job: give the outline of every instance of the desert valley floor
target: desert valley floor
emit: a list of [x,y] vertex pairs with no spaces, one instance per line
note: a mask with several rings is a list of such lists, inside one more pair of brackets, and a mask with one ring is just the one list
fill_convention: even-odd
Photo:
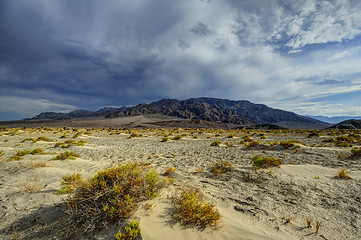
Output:
[[[72,194],[58,194],[63,176],[79,172],[83,178],[90,178],[100,170],[130,162],[141,162],[153,169],[160,175],[160,180],[164,183],[157,196],[151,199],[139,202],[130,219],[139,219],[142,239],[288,239],[359,239],[361,235],[361,132],[344,130],[323,130],[315,131],[293,130],[216,130],[194,129],[128,129],[106,128],[93,129],[77,128],[46,128],[2,128],[0,135],[0,239],[64,239],[57,230],[65,217],[63,211],[65,207],[63,201]],[[173,219],[174,208],[171,197],[185,186],[197,188],[204,194],[206,200],[214,204],[221,214],[219,227],[202,229],[183,225]],[[113,239],[119,228],[119,224],[115,223],[107,228],[80,236],[75,234],[75,238],[92,239]],[[282,165],[257,169],[251,162],[256,156],[282,159]],[[232,168],[223,174],[210,169],[214,163],[226,163]],[[79,156],[66,159],[55,159],[60,154],[67,151],[75,153]],[[341,169],[345,169],[348,179],[335,177]],[[307,218],[312,220],[309,229],[306,223]],[[316,235],[316,223],[320,228]]]

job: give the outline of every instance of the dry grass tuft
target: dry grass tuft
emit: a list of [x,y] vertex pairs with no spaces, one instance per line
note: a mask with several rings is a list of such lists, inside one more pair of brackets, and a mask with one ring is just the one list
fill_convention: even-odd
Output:
[[317,221],[316,224],[316,229],[315,234],[318,234],[320,228],[321,222]]
[[214,208],[214,205],[205,201],[203,195],[197,189],[193,188],[183,188],[179,196],[176,196],[173,200],[174,205],[176,209],[176,213],[174,214],[174,218],[179,221],[184,225],[188,225],[197,226],[201,228],[212,227],[216,227],[221,217],[221,216],[218,210]]
[[307,228],[311,228],[312,218],[311,217],[307,217],[306,220]]
[[23,194],[28,193],[32,193],[37,192],[43,189],[43,186],[39,183],[38,178],[39,177],[35,176],[33,181],[25,181],[21,183],[20,190]]
[[347,179],[351,179],[351,178],[348,174],[350,173],[344,169],[340,169],[335,176],[335,178]]

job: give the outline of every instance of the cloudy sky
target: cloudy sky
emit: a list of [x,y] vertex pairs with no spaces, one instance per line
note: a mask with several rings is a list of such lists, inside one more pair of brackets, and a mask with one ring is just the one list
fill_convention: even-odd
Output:
[[361,1],[353,0],[169,0],[0,0],[0,120],[20,119],[33,116],[46,111],[68,112],[77,109],[95,110],[107,106],[135,105],[165,98],[215,97],[237,100],[246,100],[307,115],[343,116],[361,116]]

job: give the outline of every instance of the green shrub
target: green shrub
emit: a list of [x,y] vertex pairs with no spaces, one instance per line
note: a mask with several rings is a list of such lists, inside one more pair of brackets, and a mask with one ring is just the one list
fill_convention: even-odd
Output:
[[37,141],[33,138],[26,138],[21,141],[21,142],[32,141],[30,142],[35,142]]
[[281,141],[279,144],[286,148],[290,148],[296,146],[293,144],[297,141],[287,140],[289,141]]
[[38,141],[44,141],[48,142],[52,141],[50,138],[42,136],[39,137],[35,140]]
[[252,157],[252,165],[258,169],[261,168],[267,168],[271,166],[280,166],[282,163],[282,159],[273,158],[267,157],[261,157],[257,155],[256,155]]
[[81,174],[75,174],[75,173],[73,174],[64,176],[61,182],[61,188],[57,191],[59,194],[63,194],[70,193],[73,191],[74,187],[82,183],[82,181]]
[[187,189],[183,189],[179,196],[174,197],[173,202],[176,209],[176,213],[173,216],[175,219],[181,222],[181,224],[186,225],[197,226],[203,228],[210,226],[216,227],[221,217],[219,210],[215,209],[214,205],[205,201],[203,195],[197,189],[191,188]]
[[65,226],[65,235],[69,237],[76,232],[83,234],[106,228],[110,224],[129,217],[136,206],[138,202],[149,199],[156,191],[159,185],[157,182],[159,175],[152,169],[149,170],[146,165],[138,163],[129,163],[99,171],[93,178],[84,181],[79,186],[75,186],[73,193],[65,202],[67,207],[66,212],[69,216],[68,221],[68,226]]
[[222,145],[222,142],[218,140],[215,141],[210,144],[210,146],[220,146],[221,143]]
[[178,141],[183,137],[180,135],[178,135],[174,137],[173,136],[172,140]]
[[52,159],[55,160],[64,160],[69,158],[69,159],[73,160],[77,158],[78,157],[80,157],[79,154],[78,154],[74,152],[67,151],[63,153],[62,153]]
[[214,163],[210,166],[210,170],[215,176],[218,175],[228,172],[232,171],[233,169],[233,167],[229,161],[219,161],[215,163]]
[[351,149],[351,153],[350,157],[356,157],[354,158],[358,157],[361,157],[361,148],[353,148]]
[[161,142],[167,142],[169,139],[170,138],[164,137],[161,139]]
[[135,240],[141,232],[141,230],[139,226],[140,225],[139,221],[135,220],[132,221],[127,223],[127,225],[122,233],[121,229],[115,236],[115,239],[118,240]]

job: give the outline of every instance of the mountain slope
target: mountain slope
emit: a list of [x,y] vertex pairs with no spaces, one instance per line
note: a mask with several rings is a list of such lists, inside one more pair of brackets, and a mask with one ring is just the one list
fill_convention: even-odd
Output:
[[328,128],[333,129],[361,129],[361,120],[350,119],[352,120],[347,120],[334,125]]

